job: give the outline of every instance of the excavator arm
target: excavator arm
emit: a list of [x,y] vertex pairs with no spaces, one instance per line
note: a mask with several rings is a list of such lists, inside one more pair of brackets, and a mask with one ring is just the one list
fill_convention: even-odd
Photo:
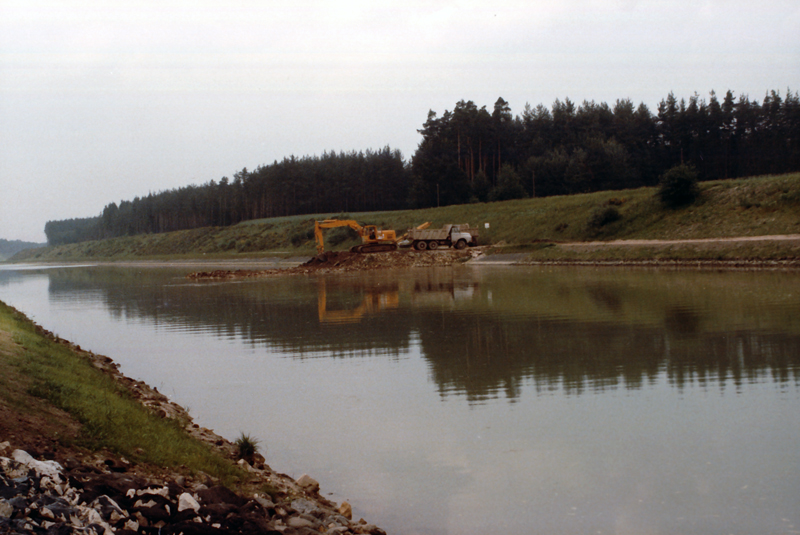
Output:
[[351,220],[338,220],[335,219],[331,220],[315,221],[315,235],[317,247],[317,253],[320,254],[324,251],[324,243],[322,230],[325,229],[347,226],[356,231],[363,240],[364,232],[364,228],[355,221]]
[[315,235],[318,255],[324,253],[323,229],[347,226],[355,230],[361,238],[362,243],[351,248],[351,252],[362,253],[383,252],[396,250],[398,241],[394,230],[380,230],[374,225],[367,225],[363,226],[352,220],[342,220],[330,219],[332,220],[315,221]]

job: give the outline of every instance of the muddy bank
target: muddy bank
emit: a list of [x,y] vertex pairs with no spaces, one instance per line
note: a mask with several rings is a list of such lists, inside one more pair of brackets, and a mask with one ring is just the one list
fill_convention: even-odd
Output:
[[446,266],[469,261],[483,254],[482,247],[464,250],[448,250],[419,252],[407,250],[380,253],[360,254],[347,251],[337,252],[326,252],[316,256],[301,265],[281,269],[249,270],[242,269],[230,270],[199,271],[186,275],[189,280],[228,280],[306,274],[342,273],[358,271],[397,268]]

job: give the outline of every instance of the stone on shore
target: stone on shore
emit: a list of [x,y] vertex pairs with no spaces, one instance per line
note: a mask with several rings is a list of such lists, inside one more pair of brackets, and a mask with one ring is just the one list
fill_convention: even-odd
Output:
[[351,505],[347,502],[346,501],[342,503],[338,509],[339,513],[343,516],[349,520],[352,520],[352,509]]
[[178,505],[178,513],[190,509],[196,512],[200,511],[200,504],[194,498],[191,494],[184,492],[179,496]]
[[21,450],[16,450],[12,459],[0,455],[0,534],[15,534],[29,533],[61,535],[99,534],[150,535],[162,534],[209,535],[214,533],[307,535],[325,533],[336,535],[351,535],[362,534],[383,535],[383,531],[371,524],[353,522],[342,513],[346,511],[318,496],[319,483],[309,476],[303,475],[296,483],[287,478],[288,492],[276,493],[273,497],[277,503],[258,495],[250,497],[238,494],[221,485],[212,486],[198,485],[188,488],[183,485],[188,478],[177,476],[164,480],[117,472],[107,463],[84,465],[69,459],[65,468],[55,462],[38,460]]
[[320,488],[319,483],[315,479],[305,473],[296,480],[297,485],[307,492],[314,493],[318,492]]

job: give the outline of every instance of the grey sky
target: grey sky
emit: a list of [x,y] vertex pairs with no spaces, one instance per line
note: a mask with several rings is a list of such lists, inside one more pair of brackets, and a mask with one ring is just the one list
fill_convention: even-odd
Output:
[[614,103],[620,97],[647,104],[652,110],[672,90],[678,98],[729,90],[760,101],[767,90],[800,90],[800,4],[795,0],[704,0],[420,1],[384,1],[314,2],[298,0],[258,1],[82,1],[0,0],[0,238],[43,241],[46,220],[98,215],[106,204],[192,183],[200,184],[294,154],[298,156],[392,146],[410,158],[420,139],[417,133],[431,108],[441,114],[463,98],[489,108],[502,95],[516,116],[526,103],[551,105],[556,98]]

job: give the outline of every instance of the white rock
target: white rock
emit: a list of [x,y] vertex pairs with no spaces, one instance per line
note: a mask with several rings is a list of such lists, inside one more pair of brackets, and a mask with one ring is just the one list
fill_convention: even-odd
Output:
[[138,496],[142,496],[147,494],[154,495],[159,495],[165,498],[169,498],[169,490],[167,486],[160,488],[149,488],[138,490],[137,493]]
[[290,505],[295,510],[302,514],[309,514],[314,512],[319,509],[317,504],[305,499],[300,498],[292,501]]
[[191,509],[198,513],[200,505],[191,494],[184,492],[179,496],[178,505],[178,511],[181,512],[188,509]]
[[317,492],[319,489],[319,483],[314,479],[308,475],[304,474],[297,479],[296,482],[300,487],[307,491],[313,492]]
[[96,524],[103,525],[103,519],[99,512],[93,509],[87,508],[85,510],[87,523],[92,524]]
[[141,513],[137,511],[135,514],[137,520],[140,526],[145,527],[149,527],[149,524],[147,520]]
[[10,518],[14,511],[14,507],[4,499],[0,498],[0,518]]
[[61,482],[60,473],[62,469],[61,465],[55,461],[38,461],[26,452],[22,450],[15,450],[12,454],[12,458],[16,461],[27,466],[35,471],[40,476],[47,476],[56,483],[60,484]]
[[349,503],[345,501],[339,506],[338,511],[341,515],[349,520],[352,520],[352,508]]
[[310,521],[304,518],[294,516],[287,519],[286,523],[289,527],[296,528],[300,528],[304,527],[309,528],[313,528],[314,524]]
[[274,508],[275,504],[270,500],[266,498],[256,495],[254,498],[261,506],[267,509]]

